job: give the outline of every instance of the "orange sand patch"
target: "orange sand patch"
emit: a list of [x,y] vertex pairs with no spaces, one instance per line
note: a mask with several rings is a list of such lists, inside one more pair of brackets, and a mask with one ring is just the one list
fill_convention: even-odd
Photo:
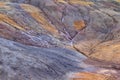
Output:
[[82,20],[78,21],[76,21],[74,22],[74,26],[76,30],[83,30],[81,29],[85,28],[85,22]]

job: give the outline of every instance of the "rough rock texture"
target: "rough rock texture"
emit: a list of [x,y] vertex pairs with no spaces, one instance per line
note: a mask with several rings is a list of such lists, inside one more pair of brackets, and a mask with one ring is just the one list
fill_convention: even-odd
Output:
[[[115,0],[111,1],[107,0],[100,0],[102,1],[96,0],[90,0],[86,1],[78,0],[71,0],[67,1],[63,0],[34,0],[8,0],[8,1],[20,3],[26,3],[31,4],[38,7],[39,9],[36,8],[32,6],[21,4],[21,5],[9,3],[6,3],[6,5],[4,9],[2,3],[1,6],[2,10],[0,12],[2,17],[0,18],[4,18],[1,24],[1,28],[3,25],[7,27],[3,29],[7,30],[8,31],[1,30],[2,34],[1,36],[6,38],[20,42],[26,44],[42,47],[52,47],[59,46],[66,47],[70,46],[89,57],[115,63],[119,63],[120,62],[120,58],[114,58],[114,56],[116,56],[120,55],[119,53],[119,49],[118,49],[120,44],[118,43],[120,38],[119,36],[120,28],[119,29],[120,23],[120,5],[119,0]],[[20,30],[12,29],[5,29],[9,26],[19,29]],[[114,45],[109,45],[109,44],[113,44]],[[9,34],[9,36],[7,35],[5,34]],[[104,46],[104,49],[100,49],[103,48]],[[15,34],[17,35],[12,35]]]
[[[120,68],[119,63],[120,65],[120,49],[119,51],[120,45],[120,0],[0,0],[0,39],[0,46],[1,50],[0,55],[0,59],[4,62],[1,62],[1,80],[30,80],[30,78],[36,80],[63,80],[71,77],[67,76],[72,72],[80,72],[79,76],[83,75],[85,78],[84,79],[80,78],[76,79],[72,78],[74,80],[93,80],[93,78],[101,80],[107,80],[111,79],[111,75],[117,74],[115,76],[119,79],[120,75],[118,73]],[[94,69],[101,67],[104,68],[108,68],[108,71],[104,70],[100,73],[95,70],[90,70],[96,73],[89,72],[89,68],[87,68],[82,64],[88,65],[82,61],[89,59],[84,57],[80,54],[83,54],[91,59],[98,61],[96,67],[94,60],[92,63],[87,63],[92,64]],[[105,75],[107,71],[108,74],[111,69],[115,69],[115,73],[114,71],[111,72],[110,77]],[[11,40],[20,43],[15,43],[10,41],[4,40],[6,39]],[[107,65],[101,65],[98,62],[103,62]],[[17,66],[14,71],[11,66]],[[81,72],[84,70],[88,72],[88,73]],[[67,49],[74,49],[72,51]],[[28,4],[22,4],[26,2]],[[29,45],[27,46],[21,44],[23,44]],[[99,76],[101,78],[95,78]],[[50,69],[47,68],[50,66]],[[32,64],[36,64],[35,66]],[[33,46],[35,47],[28,47]],[[47,48],[49,49],[42,49]],[[54,69],[52,69],[55,68],[55,72]]]
[[17,43],[13,42],[0,38],[0,80],[67,80],[67,79],[69,76],[70,72],[83,71],[89,70],[88,64],[87,66],[83,61],[87,58],[83,55],[79,54],[78,53],[67,49],[59,48],[48,48],[50,49],[44,48],[40,48],[27,46]]
[[[80,80],[81,80],[80,75],[84,74],[84,80],[93,80],[93,78],[96,78],[96,80],[109,80],[107,79],[115,80],[116,78],[111,76],[113,76],[109,71],[109,76],[104,73],[96,75],[98,74],[95,73],[102,72],[95,69],[103,70],[101,68],[90,65],[85,62],[85,61],[87,58],[83,55],[77,52],[63,48],[41,48],[30,46],[23,45],[15,42],[0,38],[0,79],[3,80],[72,80],[70,79],[78,80],[77,77],[78,75]],[[81,74],[77,75],[78,72],[85,72],[85,74],[83,73],[79,73]],[[94,73],[91,72],[95,71],[94,72]],[[114,73],[113,71],[112,73]]]
[[[58,35],[57,34],[57,30],[49,23],[42,14],[40,10],[32,6],[26,5],[23,4],[23,5],[14,4],[10,3],[1,3],[0,6],[1,4],[0,9],[1,7],[0,14],[0,36],[5,38],[19,42],[26,44],[37,46],[48,47],[49,45],[49,48],[51,44],[56,44],[57,47],[57,42],[59,45],[59,41],[58,40],[54,40],[56,39],[50,35],[51,34],[53,34],[54,37],[54,34]],[[34,10],[34,12],[31,11]],[[24,8],[25,6],[25,10]]]

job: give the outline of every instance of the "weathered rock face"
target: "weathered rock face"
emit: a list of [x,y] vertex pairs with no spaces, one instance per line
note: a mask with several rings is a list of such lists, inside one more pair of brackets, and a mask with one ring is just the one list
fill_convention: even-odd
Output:
[[[76,72],[86,71],[90,71],[90,67],[90,66],[84,63],[84,60],[86,60],[86,58],[85,56],[80,54],[77,52],[70,50],[62,48],[48,48],[50,49],[44,48],[40,48],[27,46],[4,39],[0,38],[0,79],[3,80],[39,80],[66,80],[68,79],[70,74]],[[94,69],[94,67],[91,67],[92,68]]]
[[[32,6],[26,5],[23,4],[23,5],[14,4],[10,3],[1,3],[0,6],[1,10],[0,11],[0,36],[5,38],[19,42],[26,44],[31,45],[42,47],[50,47],[51,45],[53,46],[57,46],[58,43],[59,45],[59,40],[55,39],[55,35],[56,37],[58,36],[59,38],[59,35],[57,29],[55,29],[55,27],[51,24],[49,22],[44,16],[40,10]],[[34,10],[34,12],[31,11]]]
[[[107,74],[105,73],[100,74],[101,71],[95,70],[97,69],[102,70],[102,68],[93,66],[93,65],[88,64],[85,62],[87,59],[85,56],[79,53],[78,52],[63,48],[42,48],[30,46],[28,46],[11,41],[4,39],[0,38],[0,79],[3,80],[41,80],[79,80],[93,80],[91,79],[95,78],[95,80],[106,80],[110,79],[112,80],[116,80],[116,79],[108,70],[109,74],[108,72],[109,75],[105,75]],[[111,73],[118,74],[116,71],[117,70],[112,70],[116,72],[115,73],[113,72]],[[82,78],[80,77],[84,75],[84,77]],[[79,76],[78,73],[78,72],[80,72]],[[106,68],[105,71],[106,73]],[[92,73],[93,72],[95,73]]]
[[[110,76],[119,73],[119,71],[113,72],[109,76],[105,75],[106,70],[103,70],[103,75],[93,69],[100,67],[93,64],[92,65],[93,70],[89,68],[89,66],[84,62],[87,58],[81,54],[81,53],[93,59],[98,60],[105,62],[109,62],[110,67],[106,65],[103,67],[109,68],[108,73],[111,68],[119,69],[120,59],[120,35],[120,1],[118,0],[111,1],[107,0],[88,0],[84,1],[80,0],[67,0],[69,1],[63,0],[0,0],[0,15],[0,58],[0,79],[5,80],[28,80],[32,79],[37,80],[66,80],[70,78],[74,80],[93,80],[94,77],[97,80],[109,80],[107,79],[117,80]],[[74,77],[70,76],[69,74],[73,73],[77,72]],[[22,45],[24,44],[33,46],[37,47],[33,47]],[[65,48],[73,49],[73,51],[66,49]],[[90,69],[94,73],[89,72]],[[22,4],[26,2],[28,4]],[[31,3],[33,5],[27,5]],[[11,39],[13,41],[7,41]],[[20,43],[14,43],[18,41]],[[85,78],[81,78],[82,75]],[[48,49],[43,49],[43,47],[46,48]],[[120,75],[116,76],[119,78]]]
[[[73,47],[80,52],[81,52],[90,57],[94,58],[111,62],[118,63],[120,58],[116,58],[116,60],[112,60],[114,54],[119,55],[119,51],[118,48],[120,47],[114,48],[116,47],[112,45],[112,47],[106,46],[104,44],[115,44],[119,45],[118,40],[119,42],[120,36],[119,38],[120,27],[119,29],[120,23],[120,5],[119,0],[113,1],[109,1],[105,0],[101,1],[94,1],[90,0],[86,2],[87,1],[73,0],[66,1],[62,0],[55,0],[57,1],[51,0],[18,0],[14,0],[10,2],[25,3],[31,4],[38,7],[39,9],[36,8],[32,6],[21,4],[22,5],[8,3],[4,4],[6,5],[4,9],[3,7],[3,3],[1,7],[2,8],[1,13],[2,19],[1,28],[3,25],[7,27],[2,28],[1,35],[3,37],[20,42],[26,44],[42,47],[47,47],[64,46],[72,46]],[[8,26],[10,26],[18,29],[20,30],[13,29],[9,29],[9,32],[8,30]],[[99,47],[100,46],[104,46],[104,49],[107,49],[107,52]],[[106,58],[105,56],[104,58],[104,54],[108,57]],[[47,39],[44,38],[47,37]],[[8,31],[3,31],[6,30]],[[17,35],[12,35],[15,34]]]

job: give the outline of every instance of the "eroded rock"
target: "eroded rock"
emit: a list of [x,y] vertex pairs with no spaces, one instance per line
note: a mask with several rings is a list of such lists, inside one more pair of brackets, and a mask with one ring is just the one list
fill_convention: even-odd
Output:
[[15,42],[9,41],[5,39],[0,38],[0,79],[5,80],[28,80],[32,79],[37,80],[66,80],[70,77],[67,75],[74,72],[83,71],[92,71],[92,67],[93,69],[95,68],[91,66],[84,63],[84,60],[88,59],[83,55],[77,52],[70,50],[62,48],[41,48],[29,46],[26,46]]
[[[14,41],[22,43],[23,44],[16,43],[8,41],[1,39],[0,48],[1,46],[1,59],[4,60],[0,62],[1,66],[0,67],[1,80],[7,80],[7,78],[14,80],[28,80],[32,79],[37,80],[55,80],[53,79],[62,80],[69,77],[65,75],[71,72],[80,72],[80,76],[81,75],[85,75],[84,80],[92,80],[93,77],[98,77],[102,80],[110,79],[111,77],[104,74],[97,73],[93,73],[89,72],[88,68],[82,67],[80,66],[85,65],[81,63],[81,59],[85,60],[86,58],[80,58],[82,54],[92,59],[103,61],[105,63],[109,63],[110,67],[106,65],[102,68],[108,67],[107,68],[113,68],[119,71],[120,57],[119,51],[119,47],[120,35],[119,37],[120,30],[119,25],[120,27],[120,5],[119,0],[110,1],[108,0],[88,0],[84,1],[80,0],[68,0],[70,1],[62,0],[6,0],[1,0],[0,5],[0,37],[8,39]],[[21,44],[32,45],[37,47],[30,47]],[[72,54],[71,51],[62,48],[74,49]],[[81,73],[81,69],[82,70],[88,71],[88,73]],[[75,51],[81,52],[78,55]],[[49,62],[48,66],[45,64]],[[22,4],[26,2],[28,4]],[[73,56],[72,58],[67,56]],[[33,64],[37,64],[34,67]],[[45,48],[50,48],[48,49],[42,49]],[[78,66],[77,64],[82,64]],[[100,65],[96,67],[97,69]],[[56,71],[52,68],[54,67]],[[80,78],[76,80],[81,80]],[[117,77],[119,78],[119,74]],[[50,70],[49,67],[47,67],[50,66]],[[47,79],[46,76],[44,76],[47,75]],[[10,43],[8,44],[5,43]]]

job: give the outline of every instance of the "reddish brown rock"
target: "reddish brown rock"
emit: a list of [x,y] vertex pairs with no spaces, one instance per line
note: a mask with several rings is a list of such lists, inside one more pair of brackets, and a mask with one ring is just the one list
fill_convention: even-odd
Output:
[[74,26],[76,30],[81,30],[85,28],[85,22],[81,20],[82,21],[76,21],[74,22]]

